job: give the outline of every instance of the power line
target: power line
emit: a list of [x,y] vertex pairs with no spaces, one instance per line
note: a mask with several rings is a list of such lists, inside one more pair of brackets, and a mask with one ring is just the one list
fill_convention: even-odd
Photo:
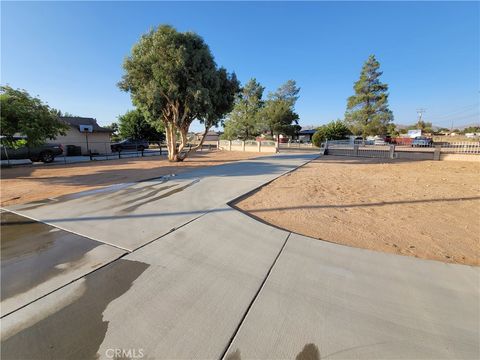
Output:
[[424,112],[425,114],[426,110],[427,109],[422,108],[418,108],[416,111],[418,115],[418,122],[422,121],[423,115]]
[[456,110],[441,114],[442,115],[435,116],[431,116],[437,119],[447,118],[457,115],[461,113],[468,112],[472,111],[474,109],[472,108],[478,107],[476,108],[478,109],[473,111],[479,112],[478,106],[479,108],[479,103],[475,103],[477,104],[474,104],[466,106],[456,109]]

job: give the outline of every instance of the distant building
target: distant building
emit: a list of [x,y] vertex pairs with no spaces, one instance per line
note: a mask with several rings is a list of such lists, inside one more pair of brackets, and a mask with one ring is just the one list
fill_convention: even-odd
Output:
[[413,130],[408,130],[407,135],[409,138],[413,138],[422,136],[422,130],[420,129],[411,129]]
[[71,126],[70,127],[65,136],[58,136],[55,140],[55,142],[61,143],[66,151],[68,152],[67,146],[70,145],[80,147],[81,154],[86,155],[90,152],[93,153],[111,153],[110,144],[110,137],[113,131],[98,125],[96,119],[83,117],[60,117],[60,120]]
[[[206,144],[211,143],[215,143],[219,140],[219,136],[222,134],[220,132],[210,131],[206,134],[204,142]],[[200,132],[195,134],[195,139],[197,142],[201,141],[203,134],[203,132]]]
[[312,138],[316,131],[315,129],[305,129],[304,131],[303,127],[297,134],[299,140],[304,142],[307,141],[311,142],[312,140]]
[[292,140],[297,140],[303,142],[311,142],[312,140],[313,134],[315,134],[316,130],[317,129],[313,126],[302,126],[300,130],[295,133],[296,134],[291,137]]

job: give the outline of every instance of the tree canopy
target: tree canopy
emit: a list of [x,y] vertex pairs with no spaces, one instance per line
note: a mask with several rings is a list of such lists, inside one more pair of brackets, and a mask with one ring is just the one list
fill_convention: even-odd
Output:
[[165,139],[163,128],[163,123],[158,123],[154,126],[146,120],[143,114],[140,110],[136,109],[125,112],[127,113],[118,117],[118,132],[121,138],[129,138],[138,140],[140,139],[155,142],[159,142]]
[[260,135],[262,128],[260,121],[260,112],[264,103],[262,99],[264,88],[257,82],[255,78],[252,78],[243,88],[236,98],[234,106],[225,123],[224,137],[228,139],[233,139],[237,138],[244,139],[248,139]]
[[[125,60],[123,66],[125,73],[118,85],[122,90],[130,92],[134,105],[142,111],[147,121],[156,127],[162,122],[165,128],[170,161],[182,161],[185,155],[180,155],[186,145],[188,130],[193,120],[197,118],[203,122],[206,126],[217,121],[223,116],[222,111],[228,112],[229,108],[228,104],[229,98],[233,104],[234,93],[238,87],[238,83],[234,74],[228,74],[225,69],[218,69],[208,46],[200,36],[192,32],[178,32],[172,26],[162,25],[142,36],[138,43],[134,45],[131,54]],[[177,133],[180,133],[180,144],[177,149]],[[231,91],[230,95],[224,92]]]
[[312,138],[312,143],[316,146],[320,147],[321,143],[326,140],[339,140],[347,138],[351,133],[350,128],[342,121],[340,120],[330,121],[329,123],[318,128],[317,129]]
[[354,85],[355,94],[348,98],[345,116],[345,120],[354,134],[363,136],[376,135],[382,135],[386,134],[388,125],[393,121],[393,115],[388,106],[388,85],[384,83],[380,82],[381,71],[379,71],[380,64],[372,54],[365,63],[362,68],[359,80]]
[[119,127],[117,122],[112,122],[111,124],[104,126],[106,128],[111,130],[112,132],[110,136],[110,140],[115,142],[121,140],[121,136],[119,134]]
[[294,108],[300,90],[296,85],[295,80],[289,80],[278,88],[275,92],[269,94],[267,100],[263,100],[264,87],[253,78],[244,87],[239,95],[237,96],[233,110],[225,123],[225,132],[223,137],[227,139],[248,139],[253,138],[265,132],[269,133],[271,137],[280,134],[293,135],[298,129],[298,121],[299,117]]
[[463,131],[465,133],[479,133],[480,131],[480,126],[468,126],[470,127],[466,127]]
[[416,124],[411,125],[407,127],[407,130],[411,130],[418,129],[423,131],[424,132],[430,133],[433,132],[432,122],[426,122],[422,120],[418,120]]
[[295,80],[288,80],[287,82],[279,87],[276,92],[269,94],[269,98],[265,103],[261,116],[264,126],[269,132],[271,136],[282,134],[289,135],[293,135],[297,130],[295,125],[298,125],[299,116],[294,109],[295,104],[299,97],[298,95],[300,90],[296,85]]
[[68,125],[61,121],[57,115],[57,110],[51,108],[42,102],[39,98],[33,97],[25,90],[14,89],[9,86],[0,86],[0,134],[5,138],[1,141],[8,146],[16,146],[13,136],[18,133],[26,137],[26,145],[32,146],[40,145],[48,139],[53,140],[59,135],[64,135],[68,129]]

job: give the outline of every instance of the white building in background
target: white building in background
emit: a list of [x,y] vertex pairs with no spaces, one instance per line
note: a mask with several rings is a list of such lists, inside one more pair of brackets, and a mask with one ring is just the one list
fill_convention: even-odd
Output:
[[466,133],[465,136],[469,138],[476,138],[480,137],[480,133]]
[[408,130],[407,135],[408,137],[413,139],[414,138],[422,136],[422,130],[420,129],[411,129],[413,130]]

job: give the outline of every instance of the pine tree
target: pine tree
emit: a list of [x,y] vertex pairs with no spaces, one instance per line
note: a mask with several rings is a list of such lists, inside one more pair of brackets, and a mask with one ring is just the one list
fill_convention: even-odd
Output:
[[380,64],[376,59],[374,55],[371,55],[363,66],[359,80],[354,85],[355,95],[348,98],[345,120],[354,134],[363,136],[376,135],[383,135],[387,133],[388,126],[393,120],[393,115],[388,106],[388,85],[384,83],[380,82],[381,71],[379,71]]
[[281,134],[288,135],[292,135],[297,131],[299,117],[294,108],[295,104],[299,97],[300,88],[298,88],[294,80],[289,80],[279,87],[274,93],[270,93],[263,109],[260,115],[263,124],[263,128],[269,132],[271,137]]

